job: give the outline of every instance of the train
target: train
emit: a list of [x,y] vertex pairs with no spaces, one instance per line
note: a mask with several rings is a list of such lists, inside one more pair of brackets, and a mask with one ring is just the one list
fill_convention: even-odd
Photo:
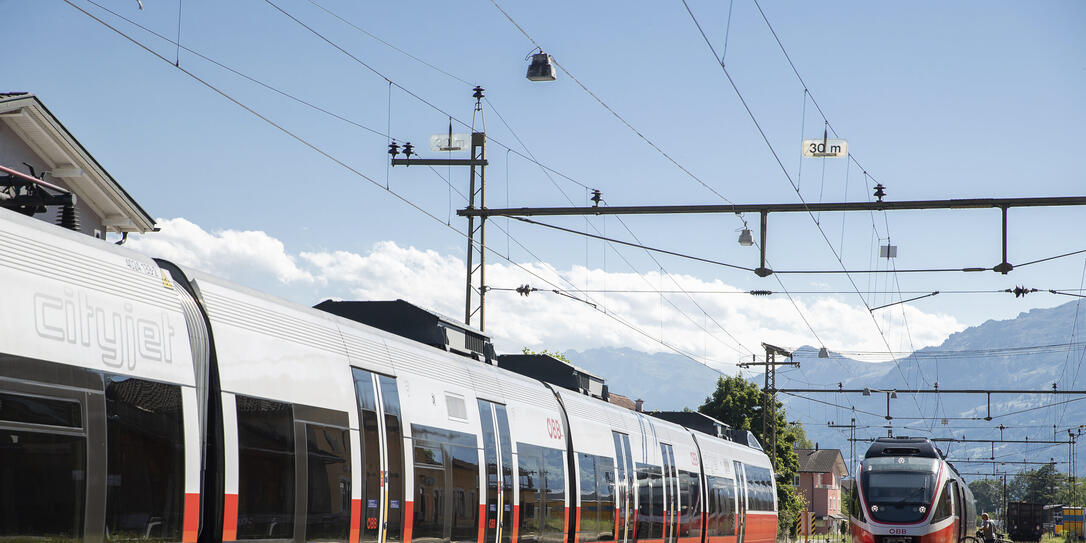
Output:
[[976,515],[974,496],[962,476],[931,441],[925,438],[883,437],[876,440],[868,449],[858,468],[857,485],[848,505],[852,543],[958,543],[975,537]]
[[[598,391],[575,390],[504,368],[479,334],[447,322],[426,332],[441,340],[435,345],[349,317],[359,302],[325,302],[313,309],[0,208],[0,539],[13,541],[158,542],[289,541],[331,543],[595,543],[773,543],[777,529],[776,481],[770,460],[750,434],[746,440],[705,432],[606,402]],[[371,318],[392,314],[378,306]]]
[[1018,542],[1039,542],[1045,532],[1044,526],[1045,518],[1045,503],[1018,502],[1007,502],[1004,519],[1005,529],[1012,540]]

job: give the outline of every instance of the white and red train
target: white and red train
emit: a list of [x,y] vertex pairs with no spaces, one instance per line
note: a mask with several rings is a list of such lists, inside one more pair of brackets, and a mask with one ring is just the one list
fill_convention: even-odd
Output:
[[216,542],[221,541],[563,543],[772,543],[777,527],[775,484],[768,457],[759,449],[697,431],[374,328],[322,310],[300,306],[0,208],[0,540]]
[[868,450],[859,467],[857,489],[848,505],[853,543],[958,543],[973,536],[976,528],[976,514],[974,496],[963,478],[928,438],[878,438]]

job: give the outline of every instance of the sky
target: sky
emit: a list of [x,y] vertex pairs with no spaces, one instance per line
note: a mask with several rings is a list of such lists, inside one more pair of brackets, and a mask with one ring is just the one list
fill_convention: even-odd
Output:
[[[427,158],[429,135],[475,128],[488,133],[487,206],[492,207],[590,205],[591,188],[602,190],[604,205],[771,203],[869,201],[875,182],[886,186],[887,200],[1085,195],[1081,130],[1086,121],[1086,5],[1081,2],[759,3],[786,55],[753,0],[647,2],[604,3],[483,1],[415,3],[283,0],[199,2],[115,0],[0,1],[9,24],[0,91],[33,91],[112,175],[158,220],[162,231],[131,239],[130,246],[309,306],[325,299],[403,299],[462,319],[467,222],[454,212],[466,205],[466,168],[388,167],[388,137],[411,142]],[[1084,253],[1020,267],[1006,276],[994,273],[775,274],[766,278],[724,266],[636,249],[507,219],[488,221],[487,328],[500,350],[620,347],[675,352],[720,369],[761,351],[760,341],[792,349],[805,345],[881,360],[932,345],[969,326],[1074,299],[1045,291],[1083,289]],[[768,266],[776,270],[868,270],[987,267],[1001,262],[999,210],[935,210],[876,213],[771,214],[766,247]],[[758,236],[757,216],[723,215],[539,218],[546,223],[748,268],[758,266],[758,249],[735,243],[745,219]],[[1008,261],[1019,264],[1086,249],[1084,208],[1034,208],[1009,211]],[[800,158],[801,139],[822,137],[828,123],[848,144],[853,159]],[[523,77],[536,43],[564,68],[555,82],[530,82]],[[1021,298],[996,291],[1020,285],[1042,290]],[[476,113],[471,87],[487,89],[482,111]],[[897,245],[897,259],[879,259],[879,245]],[[874,308],[936,291],[942,294],[882,309]],[[524,297],[509,289],[526,284],[541,290]],[[78,9],[84,10],[148,48],[144,49]],[[1082,333],[1068,322],[1068,338]]]

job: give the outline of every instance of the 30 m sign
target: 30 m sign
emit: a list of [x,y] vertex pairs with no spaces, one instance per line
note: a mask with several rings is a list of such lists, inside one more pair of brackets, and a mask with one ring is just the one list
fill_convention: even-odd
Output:
[[804,157],[831,158],[847,157],[848,153],[848,145],[846,140],[842,139],[824,139],[811,139],[803,140],[802,145],[802,153]]

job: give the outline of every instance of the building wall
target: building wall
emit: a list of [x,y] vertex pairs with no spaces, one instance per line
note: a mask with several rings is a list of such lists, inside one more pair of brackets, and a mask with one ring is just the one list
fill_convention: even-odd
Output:
[[[841,503],[840,478],[834,473],[816,473],[804,472],[799,474],[799,484],[797,488],[798,493],[806,498],[808,505],[807,510],[815,513],[816,518],[840,516],[842,507]],[[838,521],[830,519],[816,521],[814,533],[819,534],[836,533]]]
[[[24,142],[6,123],[0,121],[0,164],[9,168],[30,175],[29,169],[23,163],[31,164],[38,175],[52,167],[28,146]],[[93,236],[97,231],[104,240],[105,233],[102,218],[96,215],[86,203],[80,200],[76,206],[77,213],[80,225],[80,232]],[[52,205],[47,212],[38,214],[34,217],[52,224],[56,224],[60,209]],[[68,182],[45,175],[45,181],[66,188],[70,188]]]

